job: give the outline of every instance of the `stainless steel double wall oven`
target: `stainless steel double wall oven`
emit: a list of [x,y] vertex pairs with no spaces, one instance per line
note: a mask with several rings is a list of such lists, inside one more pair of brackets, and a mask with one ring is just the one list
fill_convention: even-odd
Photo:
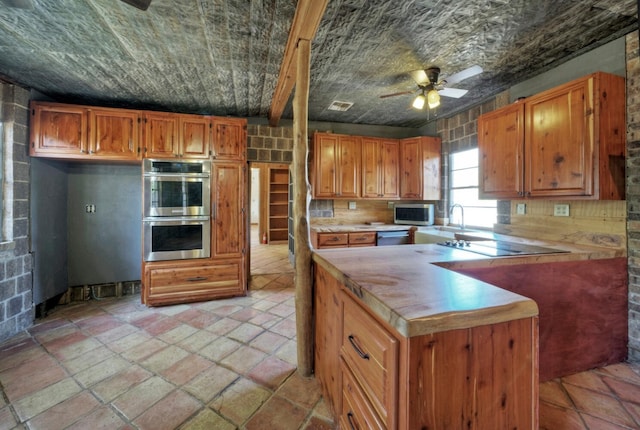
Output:
[[210,258],[210,228],[211,206],[210,202],[211,164],[210,160],[190,160],[180,161],[174,160],[144,159],[143,164],[143,237],[144,261],[151,261],[200,258]]

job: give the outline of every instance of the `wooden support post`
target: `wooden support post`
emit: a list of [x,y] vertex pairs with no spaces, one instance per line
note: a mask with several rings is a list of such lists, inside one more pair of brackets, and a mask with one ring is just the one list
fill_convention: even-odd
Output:
[[294,141],[292,170],[293,174],[293,194],[294,234],[295,276],[294,280],[296,313],[298,372],[303,376],[310,376],[313,371],[313,297],[311,267],[311,252],[309,242],[308,205],[309,187],[307,177],[308,129],[308,107],[310,64],[310,40],[299,39],[297,50],[297,64],[296,83],[293,104],[293,127]]

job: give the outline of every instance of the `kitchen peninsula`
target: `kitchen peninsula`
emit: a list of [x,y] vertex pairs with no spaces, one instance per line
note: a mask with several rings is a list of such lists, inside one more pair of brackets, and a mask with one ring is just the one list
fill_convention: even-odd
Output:
[[623,259],[615,251],[567,246],[568,253],[518,257],[492,258],[434,244],[422,245],[319,250],[315,252],[316,372],[326,396],[344,428],[353,422],[367,428],[492,428],[537,428],[538,376],[538,306],[534,300],[456,272],[471,269],[541,264],[592,264],[599,261],[616,262]]

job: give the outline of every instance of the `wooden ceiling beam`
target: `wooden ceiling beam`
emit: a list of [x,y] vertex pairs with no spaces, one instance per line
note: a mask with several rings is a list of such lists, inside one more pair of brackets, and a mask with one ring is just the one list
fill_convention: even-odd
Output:
[[272,99],[268,116],[270,126],[277,126],[280,120],[285,107],[296,81],[296,61],[298,44],[299,40],[306,40],[310,41],[314,38],[329,0],[299,0],[296,9],[280,69],[278,80]]

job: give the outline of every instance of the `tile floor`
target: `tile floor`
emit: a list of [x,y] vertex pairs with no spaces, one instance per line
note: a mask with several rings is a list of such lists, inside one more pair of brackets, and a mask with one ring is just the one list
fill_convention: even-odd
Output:
[[[315,380],[301,377],[295,370],[296,360],[293,270],[288,261],[286,245],[261,245],[252,242],[252,277],[249,296],[210,302],[155,308],[141,306],[139,296],[95,300],[58,307],[33,327],[0,345],[0,429],[226,429],[270,430],[333,429],[331,418]],[[543,383],[540,387],[540,429],[556,430],[575,429],[640,429],[640,366],[623,363]]]

